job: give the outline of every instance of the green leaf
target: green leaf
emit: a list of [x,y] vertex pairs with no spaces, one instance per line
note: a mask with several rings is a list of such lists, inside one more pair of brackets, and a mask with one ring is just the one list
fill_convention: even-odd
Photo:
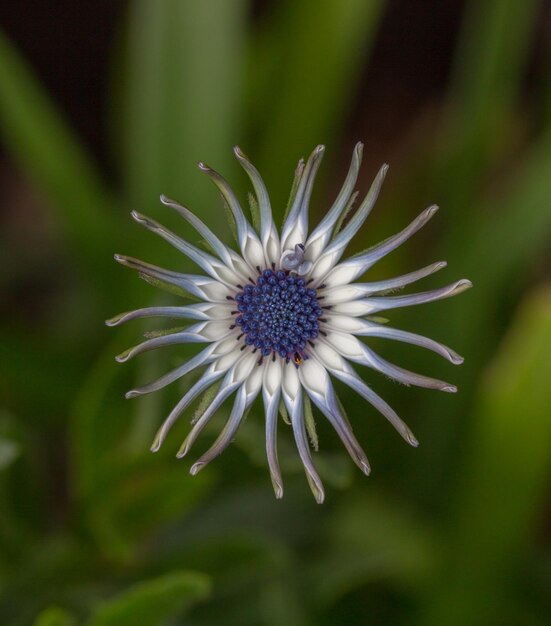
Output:
[[209,579],[205,575],[192,571],[175,571],[151,580],[137,584],[104,604],[88,622],[86,626],[161,626],[176,616],[180,616],[194,604],[205,599],[210,591]]
[[439,574],[438,583],[426,600],[426,613],[420,623],[427,625],[445,623],[450,626],[468,623],[479,624],[504,623],[507,619],[506,601],[519,583],[519,565],[538,533],[538,512],[542,510],[548,495],[551,470],[551,387],[548,380],[551,367],[551,291],[548,286],[526,300],[482,383],[474,413],[470,447],[464,465],[466,475],[456,490],[454,521],[447,538],[449,549]]
[[83,265],[93,279],[101,274],[102,281],[95,281],[96,291],[108,295],[110,284],[109,276],[116,276],[111,270],[110,258],[117,226],[117,209],[114,201],[82,146],[32,72],[4,34],[0,32],[0,126],[9,149],[21,168],[37,188],[44,192],[49,201],[48,206],[55,215],[79,264]]
[[34,623],[34,626],[76,626],[76,621],[73,615],[72,615],[64,609],[57,607],[49,607],[40,613]]

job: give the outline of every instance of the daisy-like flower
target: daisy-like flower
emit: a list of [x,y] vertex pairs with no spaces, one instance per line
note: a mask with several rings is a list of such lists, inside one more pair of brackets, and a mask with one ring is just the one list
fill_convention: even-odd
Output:
[[374,282],[355,282],[372,266],[418,231],[438,211],[435,205],[424,210],[407,228],[372,248],[341,261],[346,246],[361,227],[375,203],[389,166],[383,165],[364,199],[352,215],[351,208],[357,195],[354,190],[362,157],[362,143],[357,143],[345,182],[330,210],[313,230],[308,231],[308,211],[314,180],[325,149],[318,145],[306,163],[299,162],[286,216],[280,234],[274,223],[268,194],[261,176],[239,148],[233,149],[238,160],[249,177],[256,197],[251,196],[251,210],[257,230],[248,221],[235,194],[222,176],[201,162],[198,166],[218,187],[234,223],[240,254],[225,244],[198,218],[186,208],[161,195],[161,202],[179,213],[201,235],[211,252],[204,251],[174,234],[152,219],[132,211],[133,219],[167,241],[201,268],[206,275],[191,275],[168,270],[119,254],[114,258],[124,266],[137,270],[142,278],[202,302],[176,306],[149,307],[122,314],[106,322],[111,327],[133,319],[158,316],[196,321],[183,329],[152,337],[118,356],[116,361],[123,362],[141,353],[167,345],[201,343],[207,345],[194,356],[155,381],[126,393],[127,399],[154,392],[204,366],[204,372],[177,403],[157,433],[151,451],[158,451],[171,427],[195,399],[204,394],[189,433],[176,456],[184,457],[206,425],[226,399],[236,394],[227,423],[210,449],[190,469],[193,476],[227,447],[255,399],[261,394],[264,406],[267,460],[276,497],[284,495],[277,450],[278,413],[289,420],[309,484],[318,503],[324,501],[324,488],[312,460],[308,436],[315,441],[311,401],[330,422],[356,464],[367,476],[371,468],[335,393],[331,377],[344,382],[382,414],[411,446],[419,445],[411,431],[390,406],[365,383],[350,362],[371,368],[404,384],[455,393],[454,385],[411,372],[387,361],[357,337],[381,337],[420,346],[437,353],[456,365],[464,360],[450,348],[422,336],[386,326],[375,315],[382,311],[430,302],[456,295],[472,285],[469,280],[460,280],[442,288],[409,295],[387,295],[446,267],[442,261],[402,276]]

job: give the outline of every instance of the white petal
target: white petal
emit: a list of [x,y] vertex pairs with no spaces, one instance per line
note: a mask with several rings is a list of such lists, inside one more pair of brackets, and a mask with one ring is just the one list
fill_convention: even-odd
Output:
[[363,358],[364,353],[363,344],[351,334],[346,333],[328,332],[326,339],[340,354],[346,358],[355,360]]
[[244,355],[227,373],[217,393],[211,403],[205,411],[195,423],[179,450],[177,454],[177,458],[182,458],[187,454],[201,432],[224,401],[240,386],[243,381],[249,374],[255,362],[255,356],[249,353]]
[[325,315],[326,322],[324,327],[343,333],[357,334],[366,328],[365,324],[365,320],[357,319],[359,318],[345,315],[332,315]]
[[265,263],[264,249],[260,241],[251,229],[246,234],[241,244],[243,256],[249,265],[254,268],[258,266],[262,268]]
[[314,270],[316,278],[324,275],[323,271],[327,272],[338,262],[348,244],[361,227],[374,206],[384,179],[388,170],[388,165],[385,164],[380,170],[375,179],[366,197],[347,224],[322,253],[316,265],[321,266]]
[[[318,503],[322,503],[324,499],[324,491],[322,482],[313,464],[306,433],[304,420],[302,396],[302,388],[298,379],[298,374],[293,366],[286,364],[283,379],[283,396],[286,407],[291,419],[296,445],[311,489]],[[294,376],[288,374],[289,369],[294,372]]]
[[281,374],[282,362],[279,358],[274,361],[268,361],[264,366],[260,366],[264,369],[263,392],[263,398],[265,410],[266,422],[266,450],[271,479],[277,499],[283,497],[283,483],[278,459],[277,448],[277,428],[278,412],[281,393],[281,389],[282,373]]
[[129,312],[122,313],[106,321],[106,326],[117,326],[131,320],[150,317],[167,317],[175,319],[182,318],[204,320],[208,320],[214,317],[223,318],[231,318],[231,307],[220,304],[195,304],[186,306],[161,306],[144,308]]
[[[333,327],[337,330],[349,332],[361,336],[371,336],[395,340],[422,347],[432,351],[442,356],[452,363],[457,365],[463,363],[463,358],[450,348],[429,338],[420,335],[378,324],[369,321],[356,318],[346,317],[339,317],[339,320],[335,325],[333,318],[327,320],[327,324]],[[348,323],[348,328],[344,328],[345,324],[340,321],[341,320],[348,320],[353,323]]]
[[243,418],[244,412],[247,407],[247,397],[243,384],[237,392],[233,407],[227,422],[223,429],[212,446],[200,458],[190,469],[190,474],[195,475],[212,460],[223,452],[227,446],[231,443]]
[[354,190],[362,158],[363,148],[363,144],[360,142],[356,144],[347,176],[343,185],[332,207],[314,230],[308,239],[306,245],[307,258],[315,262],[323,251],[328,241],[330,240],[333,229],[343,211],[347,205]]
[[209,277],[196,275],[184,274],[165,269],[124,255],[115,254],[114,257],[117,262],[124,266],[138,271],[142,277],[146,276],[158,281],[164,282],[173,285],[186,292],[201,299],[210,301],[227,303],[227,296],[232,295],[232,290],[222,283]]
[[249,176],[254,188],[257,199],[260,212],[260,237],[266,256],[266,261],[268,265],[279,260],[280,254],[279,237],[273,221],[271,206],[268,193],[262,178],[257,170],[238,147],[236,145],[234,152],[237,158]]
[[338,303],[350,301],[365,297],[367,290],[362,284],[356,283],[347,284],[329,289],[324,289],[323,293],[325,304],[333,305]]
[[425,210],[402,231],[371,248],[365,252],[347,259],[331,271],[329,275],[324,276],[316,272],[316,279],[321,280],[329,286],[336,286],[348,283],[354,280],[361,275],[386,255],[398,247],[425,225],[438,209],[437,205],[433,205]]
[[[262,250],[262,246],[256,233],[246,218],[240,205],[235,195],[226,180],[217,172],[203,163],[199,163],[199,168],[209,176],[221,193],[235,220],[239,244],[244,258],[249,263],[251,271],[258,264],[263,262],[264,256]],[[260,257],[258,255],[258,248],[261,250]],[[251,263],[251,259],[256,262]]]
[[211,341],[202,334],[203,326],[209,322],[203,322],[203,323],[191,326],[182,331],[172,333],[152,338],[145,341],[123,352],[115,358],[117,362],[125,362],[137,355],[147,351],[170,345],[190,343],[203,343]]
[[165,420],[156,435],[153,443],[151,447],[151,452],[157,452],[160,448],[172,426],[177,420],[181,414],[200,393],[206,390],[224,374],[225,370],[216,367],[217,362],[211,364],[201,377],[187,392],[179,401]]
[[462,279],[444,287],[425,292],[418,293],[399,296],[374,296],[367,298],[364,302],[369,305],[370,309],[369,313],[421,304],[443,299],[457,295],[473,286],[470,280]]
[[358,466],[367,476],[370,472],[370,467],[365,453],[356,439],[351,426],[342,414],[338,404],[332,383],[326,370],[317,359],[313,358],[305,362],[299,370],[299,376],[302,384],[309,396],[330,422],[336,431],[351,457]]
[[308,229],[308,211],[314,180],[324,152],[324,146],[320,145],[313,151],[308,160],[301,178],[293,204],[283,226],[281,236],[281,252],[292,249],[297,244],[304,244],[306,240]]
[[206,272],[214,278],[230,285],[234,284],[239,281],[239,278],[232,269],[208,253],[203,251],[176,235],[154,220],[141,214],[136,211],[132,211],[131,215],[137,222],[145,227],[152,232],[160,236],[202,268]]
[[407,385],[413,385],[426,388],[435,389],[451,393],[455,393],[458,389],[449,383],[418,374],[405,369],[388,362],[377,354],[367,346],[351,335],[332,332],[327,335],[327,341],[342,355],[348,359],[354,361],[383,373],[385,375]]
[[331,270],[333,266],[333,259],[329,256],[324,256],[319,259],[311,274],[317,283],[323,282],[329,288],[347,284],[354,280],[358,275],[358,269],[356,265],[346,261],[338,265]]
[[212,361],[218,357],[215,353],[216,344],[212,344],[190,359],[180,365],[171,371],[152,382],[132,390],[128,391],[124,396],[128,399],[147,394],[161,389],[189,373],[195,369]]
[[211,341],[217,341],[224,338],[231,333],[229,326],[227,321],[209,321],[196,326],[198,326],[197,333],[205,339]]
[[293,400],[296,398],[300,390],[300,384],[298,374],[296,368],[293,364],[288,363],[283,366],[283,390],[284,394]]
[[174,209],[192,225],[197,231],[208,243],[213,249],[219,257],[227,266],[232,267],[232,256],[233,251],[228,248],[212,231],[206,224],[185,207],[164,195],[160,195],[160,199],[163,204]]

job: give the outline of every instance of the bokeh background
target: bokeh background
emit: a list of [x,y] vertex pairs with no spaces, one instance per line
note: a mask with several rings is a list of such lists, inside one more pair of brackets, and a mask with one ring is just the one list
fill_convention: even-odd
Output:
[[[0,624],[8,626],[317,625],[545,625],[551,623],[551,294],[549,283],[551,228],[551,4],[540,0],[133,0],[129,2],[30,0],[0,4],[0,123],[2,142],[0,169]],[[371,279],[393,276],[444,258],[450,263],[426,288],[468,276],[476,287],[458,298],[392,313],[392,325],[429,335],[454,347],[466,360],[459,369],[417,348],[383,342],[373,344],[388,359],[459,385],[458,395],[401,387],[371,372],[364,378],[399,411],[422,443],[410,449],[372,408],[343,393],[345,407],[374,467],[369,479],[357,472],[324,420],[318,419],[320,449],[315,458],[327,487],[326,504],[314,504],[287,427],[280,425],[280,447],[286,492],[282,502],[274,499],[264,456],[262,410],[253,410],[230,449],[194,479],[188,475],[190,461],[173,457],[189,425],[184,418],[157,455],[149,453],[151,438],[182,387],[132,401],[123,400],[124,391],[171,368],[187,350],[144,355],[123,366],[112,359],[149,328],[137,322],[113,331],[102,321],[121,311],[176,298],[157,291],[111,260],[115,250],[175,269],[191,270],[186,260],[130,221],[129,210],[142,210],[196,242],[198,237],[157,202],[161,192],[181,200],[220,232],[228,230],[220,198],[194,164],[201,159],[222,172],[244,196],[249,191],[230,149],[239,143],[265,177],[278,218],[282,216],[297,160],[322,142],[328,147],[311,208],[315,220],[329,207],[345,175],[355,141],[366,142],[359,188],[365,192],[382,162],[392,165],[377,207],[351,247],[355,252],[401,229],[428,204],[438,203],[442,210],[420,234],[371,270]],[[210,444],[227,415],[226,407],[196,446],[195,457]]]

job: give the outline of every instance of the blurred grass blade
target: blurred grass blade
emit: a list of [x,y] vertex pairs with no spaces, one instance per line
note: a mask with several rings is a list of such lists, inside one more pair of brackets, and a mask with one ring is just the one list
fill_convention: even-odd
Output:
[[[116,215],[113,199],[105,188],[98,174],[82,146],[32,72],[4,34],[0,31],[0,126],[11,153],[25,174],[48,197],[50,209],[56,213],[57,220],[64,231],[77,262],[85,266],[92,276],[97,276],[110,263]],[[105,273],[96,288],[106,290],[109,282],[104,279],[110,273]]]
[[431,589],[426,616],[420,621],[424,626],[504,623],[508,620],[506,597],[518,574],[518,565],[533,539],[538,521],[536,512],[541,511],[548,493],[551,475],[551,387],[548,380],[551,367],[551,288],[547,287],[529,298],[524,305],[482,385],[474,415],[472,443],[465,465],[469,472],[458,490],[456,511],[449,541],[451,558],[443,563],[442,588]]
[[472,200],[492,158],[503,147],[504,129],[510,128],[525,74],[525,65],[531,51],[530,44],[532,34],[536,26],[535,16],[541,0],[488,0],[484,2],[470,0],[466,7],[448,94],[448,118],[439,140],[440,146],[435,152],[433,178],[440,203],[450,211],[451,219],[448,225],[450,237],[455,239],[462,238],[466,229],[472,227]]
[[299,158],[308,154],[317,144],[330,142],[335,139],[343,122],[358,81],[359,72],[366,61],[366,54],[373,41],[384,4],[383,0],[349,0],[345,2],[330,0],[308,0],[300,2],[289,0],[274,4],[277,11],[269,25],[270,30],[262,35],[252,50],[253,75],[250,89],[258,131],[261,135],[258,161],[261,172],[266,178],[276,216],[281,220],[294,169]]
[[200,207],[202,219],[209,213],[202,203],[214,193],[206,181],[199,178],[195,165],[199,159],[209,162],[218,169],[227,171],[229,163],[235,169],[231,146],[239,141],[239,103],[247,4],[246,0],[190,0],[183,2],[176,0],[138,0],[129,5],[129,37],[126,61],[128,81],[123,96],[124,149],[123,154],[126,188],[133,208],[140,210],[157,205],[160,193],[164,193],[194,207]]
[[[475,285],[471,301],[460,301],[451,309],[448,320],[452,328],[452,343],[456,338],[460,349],[475,360],[484,359],[495,337],[494,327],[498,316],[501,296],[514,282],[522,280],[523,275],[548,243],[551,235],[551,208],[548,201],[551,195],[551,128],[549,128],[525,158],[515,179],[498,199],[479,207],[480,219],[479,227],[469,236],[469,243],[459,242],[450,251],[450,264],[458,268],[460,273],[472,279]],[[477,368],[466,368],[474,375]],[[465,376],[470,373],[464,370],[458,376]]]
[[125,592],[104,604],[92,619],[87,622],[87,626],[150,626],[162,626],[175,616],[181,616],[183,612],[195,603],[206,598],[211,588],[207,577],[200,573],[189,571],[175,571],[146,582],[139,583]]

